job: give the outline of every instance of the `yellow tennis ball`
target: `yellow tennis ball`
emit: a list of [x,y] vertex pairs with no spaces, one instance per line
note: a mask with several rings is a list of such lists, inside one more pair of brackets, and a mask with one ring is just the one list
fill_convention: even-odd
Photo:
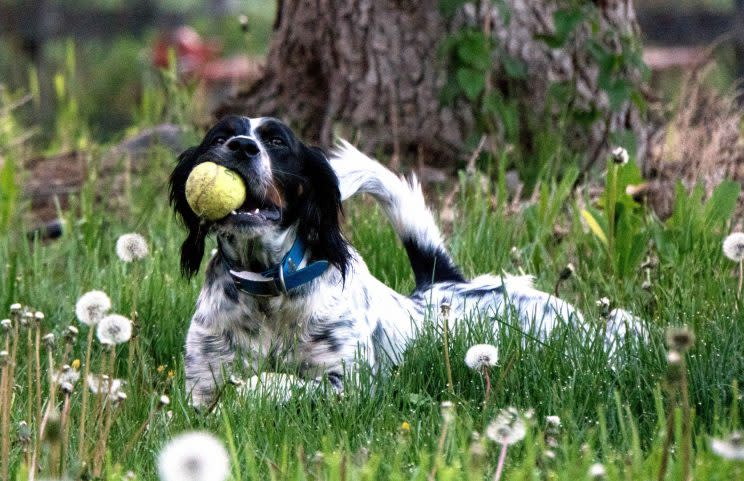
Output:
[[186,198],[189,205],[196,214],[209,220],[217,220],[224,217],[234,210],[238,208],[245,202],[246,190],[244,183],[237,173],[212,162],[203,162],[194,168],[187,179],[185,187]]

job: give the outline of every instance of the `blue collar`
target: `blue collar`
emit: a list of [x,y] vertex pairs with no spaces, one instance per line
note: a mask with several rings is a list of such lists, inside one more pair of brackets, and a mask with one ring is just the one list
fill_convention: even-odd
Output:
[[260,273],[248,271],[236,271],[227,259],[223,256],[224,261],[237,288],[241,291],[250,295],[270,297],[282,295],[286,295],[289,291],[308,283],[322,275],[326,270],[329,264],[327,260],[315,261],[302,268],[299,267],[303,261],[306,251],[303,243],[298,236],[291,248],[280,263]]

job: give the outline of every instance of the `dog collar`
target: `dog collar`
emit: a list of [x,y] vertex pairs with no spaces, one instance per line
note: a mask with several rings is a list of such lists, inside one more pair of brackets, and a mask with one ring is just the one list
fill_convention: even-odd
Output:
[[302,268],[299,267],[304,259],[306,250],[303,243],[298,237],[280,263],[263,272],[239,271],[233,270],[229,262],[224,258],[230,274],[237,288],[245,293],[257,296],[272,297],[286,294],[290,291],[314,280],[325,272],[329,264],[326,260],[315,261]]

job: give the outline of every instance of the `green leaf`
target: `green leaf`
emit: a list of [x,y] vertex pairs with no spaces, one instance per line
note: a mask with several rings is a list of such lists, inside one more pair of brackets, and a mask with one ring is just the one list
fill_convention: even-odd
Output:
[[738,182],[727,180],[717,186],[705,206],[704,213],[705,222],[707,226],[712,226],[716,224],[724,222],[730,218],[734,213],[741,190],[741,186]]
[[571,8],[569,9],[560,9],[555,12],[553,16],[556,30],[556,36],[567,39],[576,26],[583,20],[583,14],[581,9]]
[[599,219],[586,209],[581,211],[581,215],[594,235],[606,246],[608,246],[608,240],[605,231],[597,219]]
[[478,71],[470,68],[459,68],[456,73],[457,81],[460,88],[468,99],[471,101],[475,101],[483,90],[485,86],[485,80],[483,72]]
[[525,63],[520,60],[510,56],[511,55],[506,54],[501,58],[502,64],[506,73],[508,77],[515,79],[523,79],[527,77],[527,67]]
[[460,60],[467,65],[484,72],[490,68],[492,63],[491,55],[490,40],[484,36],[482,32],[467,32],[462,35],[457,46],[457,53]]
[[450,17],[457,13],[457,11],[469,0],[439,0],[438,5],[440,13],[445,17]]

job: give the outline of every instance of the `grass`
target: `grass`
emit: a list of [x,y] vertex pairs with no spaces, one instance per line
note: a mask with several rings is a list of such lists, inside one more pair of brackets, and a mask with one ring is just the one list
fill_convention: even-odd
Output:
[[[590,465],[603,462],[609,479],[658,479],[668,418],[675,439],[666,479],[682,479],[683,407],[673,394],[676,385],[669,379],[664,333],[667,326],[688,325],[698,338],[685,358],[692,416],[693,478],[703,480],[743,479],[743,465],[717,457],[709,448],[710,436],[722,437],[741,427],[741,398],[735,384],[744,380],[742,302],[737,297],[736,265],[723,257],[720,244],[732,225],[727,215],[708,223],[710,209],[694,196],[681,199],[673,219],[663,223],[639,205],[633,221],[650,239],[646,254],[658,259],[648,270],[639,265],[620,276],[609,269],[608,249],[581,220],[586,200],[571,191],[571,174],[561,179],[541,178],[539,201],[512,212],[497,187],[463,175],[448,244],[467,274],[521,270],[536,274],[537,287],[551,292],[562,269],[570,262],[576,266],[575,274],[561,285],[561,296],[577,305],[594,331],[600,331],[603,321],[595,301],[604,296],[648,321],[649,343],[620,350],[618,361],[610,362],[597,336],[585,336],[572,327],[561,328],[547,345],[525,338],[509,317],[495,320],[503,326],[495,338],[487,316],[459,320],[470,329],[454,329],[449,338],[454,393],[448,393],[441,331],[431,322],[405,354],[406,362],[382,376],[362,371],[359,389],[350,388],[342,398],[299,395],[282,405],[264,397],[246,399],[228,388],[217,411],[206,416],[189,408],[183,381],[183,341],[202,278],[187,282],[178,273],[178,251],[184,233],[167,206],[166,181],[174,159],[162,149],[152,149],[146,171],[137,176],[126,210],[117,212],[104,210],[101,200],[112,194],[93,178],[64,214],[67,228],[62,239],[46,243],[26,239],[23,203],[18,203],[0,234],[0,319],[19,301],[46,313],[40,333],[53,332],[59,340],[69,324],[75,325],[74,305],[80,294],[96,288],[110,295],[114,311],[129,315],[135,308],[139,325],[133,367],[128,373],[128,353],[133,341],[118,348],[116,374],[130,382],[110,432],[102,479],[119,480],[130,470],[143,480],[156,479],[156,455],[169,438],[188,429],[214,432],[231,447],[233,479],[482,479],[493,475],[500,448],[483,442],[484,429],[503,407],[514,406],[524,412],[532,410],[525,439],[508,449],[504,479],[587,480]],[[346,206],[346,233],[379,279],[404,293],[414,286],[405,252],[377,207],[367,199],[355,199]],[[33,363],[22,345],[16,365],[14,394],[11,412],[11,479],[24,479],[23,455],[16,431],[36,395],[26,380]],[[480,375],[467,369],[463,360],[469,345],[486,342],[499,346],[501,360],[492,372],[491,404],[483,407],[484,383]],[[134,231],[146,236],[151,255],[137,264],[122,264],[113,251],[118,235]],[[66,442],[70,475],[77,475],[77,430],[72,428]],[[79,421],[82,386],[78,383],[70,399],[72,426]],[[439,404],[446,399],[455,402],[454,421],[445,430]],[[80,327],[71,358],[84,358],[87,327]],[[21,153],[8,130],[0,150],[6,156]],[[562,428],[546,437],[548,414],[562,417]],[[97,345],[91,363],[96,373],[107,354]],[[158,397],[165,392],[171,397],[169,407],[155,411]],[[42,452],[43,475],[49,474],[52,452]],[[132,437],[149,418],[149,425],[127,450]],[[100,431],[100,424],[89,421],[91,437]],[[62,349],[59,341],[52,353],[59,364]],[[0,197],[3,202],[18,202],[15,196]],[[48,400],[46,381],[41,396]]]

